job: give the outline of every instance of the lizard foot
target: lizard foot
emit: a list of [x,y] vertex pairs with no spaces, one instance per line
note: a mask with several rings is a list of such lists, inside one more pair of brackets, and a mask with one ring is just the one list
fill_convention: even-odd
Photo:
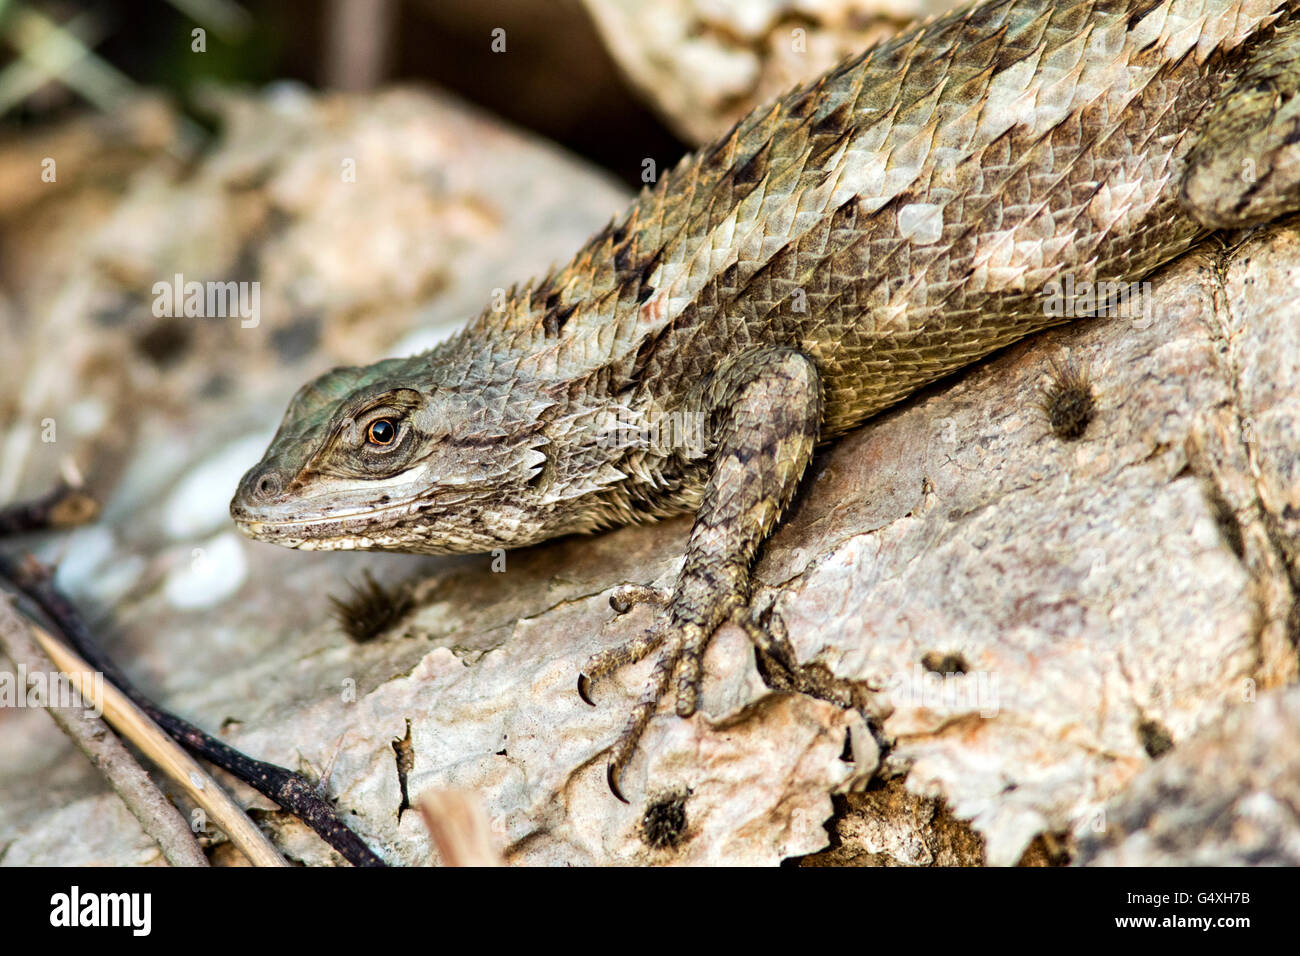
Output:
[[[591,696],[591,682],[625,665],[638,662],[657,650],[661,651],[647,686],[631,710],[626,723],[613,746],[607,772],[607,781],[611,791],[620,801],[628,802],[621,792],[620,777],[648,723],[668,689],[674,673],[678,675],[676,713],[686,718],[695,712],[702,675],[702,656],[716,626],[706,627],[671,612],[630,640],[593,655],[585,664],[578,678],[578,692],[585,702],[594,706]],[[611,606],[619,614],[627,613],[635,604],[646,603],[665,608],[671,606],[671,592],[641,585],[626,585],[617,589],[610,597]]]
[[[592,681],[625,665],[635,663],[643,659],[662,644],[667,634],[666,622],[660,621],[632,640],[593,655],[583,667],[578,679],[578,693],[585,703],[595,706],[590,693]],[[625,584],[615,589],[609,600],[611,607],[619,616],[628,613],[635,605],[645,603],[661,608],[667,606],[672,592],[650,586],[635,584]]]
[[[662,649],[651,676],[612,748],[607,769],[607,782],[612,793],[624,803],[629,802],[621,791],[621,776],[645,730],[672,682],[673,674],[677,674],[676,713],[683,718],[691,716],[697,707],[702,676],[702,657],[715,628],[705,628],[696,623],[670,617],[656,623],[632,640],[591,656],[579,677],[579,692],[586,703],[593,704],[590,694],[591,681],[624,665],[640,661],[657,649]],[[770,687],[811,695],[845,708],[861,704],[851,682],[836,678],[823,667],[800,665],[782,625],[766,626],[754,620],[745,606],[737,608],[726,618],[743,628],[766,665],[763,676]],[[655,589],[646,589],[652,596],[644,599],[663,604]]]

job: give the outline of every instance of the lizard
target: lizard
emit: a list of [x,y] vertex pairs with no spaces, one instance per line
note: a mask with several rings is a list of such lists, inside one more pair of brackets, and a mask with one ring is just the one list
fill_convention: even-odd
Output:
[[986,0],[912,27],[748,114],[717,141],[685,157],[557,270],[518,286],[428,353],[331,370],[298,390],[263,458],[242,478],[230,508],[237,525],[253,538],[302,549],[372,549],[426,553],[484,553],[690,512],[695,518],[672,590],[627,583],[610,598],[616,612],[646,600],[660,607],[655,623],[628,642],[593,655],[578,676],[578,690],[589,704],[592,680],[658,652],[649,681],[608,753],[607,784],[620,800],[622,772],[676,675],[675,713],[689,717],[697,706],[704,650],[723,622],[740,623],[760,650],[793,674],[801,672],[788,638],[754,619],[749,578],[756,554],[789,505],[815,451],[921,387],[1077,312],[1044,308],[1044,290],[1072,275],[1075,287],[1140,279],[1216,230],[1253,228],[1300,207],[1300,0]]

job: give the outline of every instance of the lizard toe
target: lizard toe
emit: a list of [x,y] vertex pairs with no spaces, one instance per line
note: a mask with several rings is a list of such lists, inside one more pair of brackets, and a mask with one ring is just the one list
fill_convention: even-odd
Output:
[[632,639],[598,652],[589,658],[579,673],[577,687],[579,695],[585,702],[594,706],[591,692],[593,681],[626,665],[635,663],[643,659],[663,644],[668,631],[665,622],[657,622]]
[[607,770],[607,781],[614,796],[628,803],[622,792],[621,782],[623,771],[631,759],[644,732],[667,690],[681,652],[681,638],[674,634],[657,660],[651,677],[638,700],[629,712],[628,719],[613,746]]
[[619,615],[626,614],[639,604],[647,604],[659,608],[667,607],[671,597],[671,591],[647,585],[635,584],[625,584],[615,588],[609,599],[610,606]]

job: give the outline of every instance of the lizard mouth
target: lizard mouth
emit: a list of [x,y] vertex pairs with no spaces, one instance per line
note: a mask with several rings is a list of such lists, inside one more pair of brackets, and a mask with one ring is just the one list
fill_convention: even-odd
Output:
[[[235,523],[243,534],[253,539],[303,551],[400,551],[429,554],[466,554],[483,552],[500,543],[481,537],[468,536],[436,538],[425,535],[427,528],[408,529],[400,520],[377,522],[376,516],[392,513],[398,518],[409,513],[409,507],[394,505],[362,512],[311,518],[272,520],[249,517],[236,517]],[[358,520],[365,522],[360,528],[357,524]],[[411,537],[413,529],[418,537]]]
[[[399,548],[404,540],[379,528],[372,528],[368,535],[345,530],[348,524],[336,518],[295,522],[237,521],[236,525],[243,534],[250,538],[290,548],[307,551],[360,550],[381,550]],[[368,517],[374,513],[369,511],[352,517]]]
[[402,551],[430,554],[456,554],[481,553],[501,543],[479,535],[434,535],[430,533],[437,519],[430,515],[414,526],[409,520],[419,509],[423,499],[413,498],[380,506],[321,515],[275,516],[258,509],[243,507],[237,498],[231,505],[231,514],[235,524],[244,535],[255,540],[304,551]]
[[292,529],[303,526],[270,526],[276,529],[270,532],[264,522],[237,523],[240,531],[250,538],[300,550],[310,551],[347,550],[367,550],[381,547],[379,539],[354,535],[296,536]]
[[411,502],[401,502],[325,515],[278,517],[244,505],[237,499],[231,503],[231,516],[241,532],[251,538],[303,550],[344,550],[382,548],[387,529],[394,523],[385,519],[389,516],[399,517],[409,513]]

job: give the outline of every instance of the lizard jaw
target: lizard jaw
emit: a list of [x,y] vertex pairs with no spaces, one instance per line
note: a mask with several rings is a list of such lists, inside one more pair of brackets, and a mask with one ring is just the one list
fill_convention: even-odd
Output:
[[[327,515],[272,517],[262,510],[237,499],[231,503],[231,516],[239,530],[249,538],[301,550],[367,550],[394,546],[397,542],[384,532],[387,527],[399,527],[405,518],[411,515],[414,502],[409,501]],[[359,533],[358,529],[363,527],[369,533]]]
[[267,523],[253,521],[247,523],[237,522],[237,526],[242,533],[249,538],[304,551],[351,550],[367,550],[376,547],[373,539],[355,536],[315,537],[297,537],[274,532],[268,533]]
[[[235,524],[248,538],[302,551],[401,551],[430,554],[456,554],[479,553],[489,550],[500,543],[474,539],[465,536],[433,535],[433,524],[411,525],[400,520],[410,512],[399,505],[346,515],[277,521],[260,520],[246,516],[235,516]],[[394,513],[395,517],[383,526],[375,527],[374,517]],[[348,528],[355,521],[367,527],[365,534]]]
[[379,550],[399,546],[406,537],[373,530],[368,535],[347,531],[348,523],[359,522],[373,529],[376,519],[387,512],[395,512],[402,509],[391,507],[341,516],[279,521],[270,521],[236,517],[235,522],[240,531],[249,538],[305,551],[362,550]]

